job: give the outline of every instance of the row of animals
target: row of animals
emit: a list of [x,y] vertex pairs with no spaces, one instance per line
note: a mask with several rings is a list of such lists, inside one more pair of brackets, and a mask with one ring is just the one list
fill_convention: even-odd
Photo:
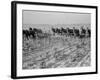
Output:
[[66,28],[66,29],[62,27],[60,28],[51,28],[52,33],[48,32],[47,34],[47,32],[43,32],[41,29],[33,28],[29,28],[29,30],[23,30],[23,35],[24,35],[26,39],[33,38],[33,39],[40,38],[41,39],[42,38],[46,38],[52,36],[50,35],[55,35],[53,36],[57,35],[66,36],[67,37],[68,36],[72,36],[80,38],[91,37],[91,31],[88,27],[86,28],[81,27],[80,29],[76,29],[74,26],[71,30],[71,28]]

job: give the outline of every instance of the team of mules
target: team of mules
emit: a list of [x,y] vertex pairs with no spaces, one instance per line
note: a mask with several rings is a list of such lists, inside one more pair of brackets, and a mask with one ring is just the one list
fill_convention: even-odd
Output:
[[65,28],[67,29],[63,28],[59,28],[61,29],[56,28],[52,28],[52,30],[55,36],[55,34],[56,34],[68,36],[76,37],[83,38],[87,37],[91,37],[91,30],[89,28],[85,29],[86,28],[81,27],[81,29],[76,29],[74,26],[71,30],[71,28]]
[[55,35],[59,35],[69,37],[77,37],[81,39],[83,38],[90,37],[91,37],[91,31],[88,27],[86,28],[81,27],[80,29],[74,28],[76,27],[70,28],[66,28],[60,27],[62,28],[51,28],[51,30],[53,34],[44,32],[40,29],[34,28],[29,28],[29,30],[23,30],[23,35],[24,35],[26,39],[32,38],[35,39],[40,38],[38,39],[45,38],[46,38],[52,35],[55,36]]

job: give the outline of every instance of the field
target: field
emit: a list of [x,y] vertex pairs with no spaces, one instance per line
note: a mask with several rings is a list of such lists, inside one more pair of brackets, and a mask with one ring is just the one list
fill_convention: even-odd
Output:
[[74,67],[83,67],[90,66],[91,64],[91,60],[90,56],[91,56],[90,48],[91,50],[90,45],[91,47],[90,42],[91,44],[90,38],[86,38],[80,39],[76,37],[70,37],[62,36],[54,35],[56,36],[51,36],[47,38],[39,39],[34,39],[30,38],[29,40],[24,40],[23,38],[23,49],[22,64],[22,68],[25,69],[36,69],[53,68]]

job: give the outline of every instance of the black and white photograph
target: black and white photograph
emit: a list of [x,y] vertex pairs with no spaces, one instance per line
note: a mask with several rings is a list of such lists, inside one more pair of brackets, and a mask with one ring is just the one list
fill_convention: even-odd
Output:
[[87,13],[73,13],[69,12],[63,13],[65,12],[59,12],[33,11],[23,10],[23,22],[22,26],[23,34],[23,45],[22,50],[23,48],[22,55],[23,55],[22,57],[23,63],[22,61],[23,67],[22,65],[23,69],[36,69],[53,68],[76,67],[91,66],[91,27],[91,14]]
[[15,16],[12,16],[12,26],[13,34],[12,36],[14,45],[12,45],[12,65],[12,77],[15,78],[42,77],[58,75],[58,76],[62,75],[86,74],[90,74],[97,73],[97,44],[96,40],[97,38],[97,32],[96,34],[97,26],[97,8],[96,6],[76,5],[54,4],[46,3],[18,2],[13,2],[12,4],[13,8],[12,9],[12,14]]

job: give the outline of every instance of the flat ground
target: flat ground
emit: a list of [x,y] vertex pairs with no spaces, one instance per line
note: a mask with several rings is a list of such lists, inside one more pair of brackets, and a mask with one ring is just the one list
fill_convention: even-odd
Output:
[[58,36],[52,36],[48,38],[38,39],[34,39],[24,40],[23,38],[23,50],[22,63],[23,63],[22,65],[23,69],[37,69],[50,68],[54,68],[71,67],[83,67],[90,66],[91,64],[91,60],[90,55],[91,57],[90,46],[90,38],[86,38],[82,39],[72,37]]

